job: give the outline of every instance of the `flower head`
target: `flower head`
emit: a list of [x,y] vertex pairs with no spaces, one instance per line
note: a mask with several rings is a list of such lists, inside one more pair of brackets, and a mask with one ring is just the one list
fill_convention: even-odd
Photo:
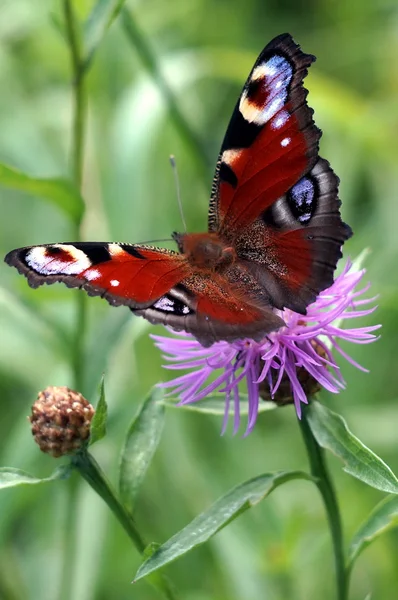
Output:
[[66,387],[49,386],[38,394],[38,398],[32,406],[32,414],[29,419],[32,426],[32,433],[36,442],[42,451],[56,457],[74,453],[86,443],[90,434],[90,423],[95,411],[91,404],[79,393]]
[[371,284],[356,290],[366,271],[358,270],[349,260],[330,288],[320,293],[315,302],[310,305],[304,317],[288,309],[276,312],[285,320],[286,326],[266,336],[260,343],[248,339],[231,343],[220,341],[208,348],[202,347],[196,339],[185,333],[176,334],[172,337],[152,336],[168,363],[165,368],[175,370],[189,370],[189,372],[160,385],[179,397],[179,406],[196,402],[217,391],[225,393],[225,410],[223,434],[226,428],[231,407],[234,413],[234,434],[240,427],[240,407],[239,384],[245,379],[248,395],[248,421],[245,435],[251,432],[256,422],[260,398],[272,400],[282,405],[291,400],[295,405],[297,416],[301,418],[301,403],[308,403],[308,397],[322,387],[334,394],[345,388],[345,382],[332,353],[332,349],[360,370],[367,371],[346,353],[340,345],[340,340],[361,344],[373,342],[377,337],[372,333],[381,325],[344,328],[340,327],[346,321],[371,314],[377,307],[372,305],[376,298],[363,298]]

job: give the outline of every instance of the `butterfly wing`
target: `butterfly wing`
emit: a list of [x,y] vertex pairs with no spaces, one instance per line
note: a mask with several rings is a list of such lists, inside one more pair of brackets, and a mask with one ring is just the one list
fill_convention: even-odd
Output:
[[302,313],[321,290],[331,285],[336,264],[341,255],[341,245],[351,234],[350,228],[343,223],[339,212],[338,179],[327,162],[318,156],[318,144],[321,133],[314,123],[312,117],[313,111],[306,103],[307,92],[302,83],[308,68],[316,58],[304,53],[287,33],[274,39],[259,56],[248,79],[235,109],[223,143],[217,165],[209,211],[209,231],[215,232],[235,246],[239,256],[261,284],[268,287],[274,307],[287,307]]
[[149,306],[169,291],[171,287],[186,277],[190,272],[189,266],[182,255],[166,250],[147,246],[97,242],[93,243],[65,243],[28,247],[14,250],[5,257],[5,261],[26,276],[31,287],[61,282],[70,287],[84,288],[90,295],[98,295],[104,297],[112,305],[126,305],[133,309]]
[[6,256],[5,261],[27,277],[30,286],[35,288],[43,284],[62,282],[70,287],[82,288],[90,295],[102,296],[113,306],[126,305],[136,314],[154,323],[160,323],[179,331],[183,330],[192,333],[205,347],[221,339],[233,340],[239,338],[239,322],[244,326],[248,336],[259,340],[266,330],[278,328],[284,323],[270,310],[266,311],[246,301],[243,290],[232,286],[220,275],[192,268],[184,255],[162,249],[147,246],[96,242],[92,243],[66,243],[27,247],[14,250]]
[[[280,328],[286,323],[272,311],[269,305],[265,306],[261,303],[247,297],[245,285],[241,284],[232,285],[228,277],[212,272],[193,270],[191,275],[172,288],[168,293],[151,306],[136,313],[155,323],[161,322],[177,331],[185,331],[194,335],[203,346],[207,347],[220,340],[232,341],[244,338],[249,338],[260,341],[269,332]],[[250,274],[241,266],[245,280],[250,279]]]

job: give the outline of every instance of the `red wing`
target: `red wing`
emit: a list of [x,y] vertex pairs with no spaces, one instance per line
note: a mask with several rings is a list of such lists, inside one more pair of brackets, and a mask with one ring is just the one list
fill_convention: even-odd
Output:
[[[284,325],[284,321],[273,312],[271,307],[251,299],[249,302],[244,290],[244,286],[240,289],[229,282],[226,277],[216,273],[207,273],[197,270],[192,275],[170,290],[168,294],[161,298],[149,308],[136,312],[153,323],[161,323],[172,328],[177,331],[186,331],[195,336],[202,345],[206,347],[220,340],[231,342],[236,340],[248,338],[260,341],[267,333],[280,328]],[[245,271],[246,279],[250,279],[250,274]]]
[[95,243],[70,243],[35,246],[14,250],[6,256],[5,261],[27,277],[31,287],[58,282],[62,282],[71,287],[83,288],[91,295],[99,295],[107,299],[111,305],[127,305],[134,309],[148,306],[166,293],[177,283],[186,277],[191,271],[183,255],[166,250],[145,246],[97,242]]
[[312,120],[313,111],[306,104],[307,93],[302,84],[308,68],[315,58],[302,52],[289,35],[285,34],[274,39],[261,53],[246,83],[233,115],[224,140],[217,167],[209,213],[209,228],[234,247],[239,258],[251,274],[268,293],[272,306],[281,309],[286,307],[304,314],[307,306],[314,301],[318,293],[331,285],[337,262],[341,255],[341,246],[351,235],[351,229],[342,222],[339,210],[338,179],[327,162],[318,156],[318,143],[321,133]]
[[209,215],[209,230],[218,232],[229,240],[234,239],[236,232],[256,219],[293,186],[316,163],[320,132],[313,123],[311,110],[306,103],[307,91],[302,87],[302,82],[307,73],[307,68],[316,59],[312,55],[304,54],[287,33],[274,39],[260,54],[246,83],[232,117],[220,153],[212,193]]
[[135,314],[143,316],[151,322],[164,324],[178,331],[182,330],[192,333],[202,344],[207,346],[221,339],[232,340],[248,337],[260,339],[265,333],[283,326],[283,321],[269,310],[260,309],[246,303],[244,294],[232,288],[229,282],[219,274],[191,269],[184,255],[161,249],[137,245],[98,243],[65,243],[30,247],[14,250],[4,258],[8,264],[15,267],[26,276],[30,285],[35,288],[45,283],[63,282],[70,287],[83,288],[90,295],[99,295],[115,306],[128,305]]

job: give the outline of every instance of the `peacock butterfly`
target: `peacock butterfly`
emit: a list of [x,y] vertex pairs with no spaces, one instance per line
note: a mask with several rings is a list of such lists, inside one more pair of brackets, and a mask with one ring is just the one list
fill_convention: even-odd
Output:
[[99,295],[115,306],[126,305],[136,314],[144,317],[152,323],[161,323],[177,331],[184,330],[194,335],[202,345],[209,346],[219,340],[230,341],[247,338],[260,340],[267,334],[284,326],[284,321],[273,309],[288,308],[303,315],[318,293],[331,285],[337,262],[341,256],[341,245],[351,236],[351,230],[342,220],[339,212],[338,179],[326,161],[318,156],[318,145],[321,133],[312,120],[313,110],[306,105],[307,90],[303,86],[303,80],[315,56],[304,54],[289,34],[283,34],[271,41],[260,54],[247,80],[234,111],[218,157],[210,200],[208,232],[197,234],[172,234],[179,252],[143,245],[112,243],[62,243],[27,247],[11,251],[4,260],[27,277],[30,286],[35,287],[60,281],[71,287],[83,288],[90,295]]

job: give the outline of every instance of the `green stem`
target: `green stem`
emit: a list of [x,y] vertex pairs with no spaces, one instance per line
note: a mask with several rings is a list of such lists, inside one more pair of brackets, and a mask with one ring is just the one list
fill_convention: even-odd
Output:
[[[70,53],[73,88],[73,104],[71,158],[71,174],[76,187],[81,191],[82,184],[86,106],[84,78],[81,74],[82,60],[78,27],[71,0],[63,0],[63,6],[66,36]],[[68,520],[65,529],[65,558],[62,579],[60,589],[60,597],[65,600],[70,598],[71,583],[74,570],[74,551],[76,540],[76,503],[78,491],[78,480],[71,478],[68,489],[68,505],[69,509]],[[86,306],[84,294],[80,292],[76,294],[76,324],[71,352],[74,383],[74,388],[78,391],[83,391],[84,369],[84,343],[86,324]],[[77,242],[81,239],[80,229],[83,216],[76,222],[74,235]]]
[[[77,454],[72,457],[72,463],[82,476],[98,495],[103,499],[114,514],[132,541],[139,553],[143,554],[147,545],[137,528],[132,516],[120,502],[105,475],[96,461],[86,450]],[[159,573],[151,581],[165,596],[169,600],[176,600],[176,597],[168,581],[163,574]]]
[[305,406],[300,424],[303,437],[307,452],[310,465],[311,473],[316,479],[316,483],[323,500],[331,533],[333,548],[335,565],[337,589],[337,600],[348,600],[348,575],[345,564],[344,544],[342,526],[340,512],[334,487],[329,473],[326,464],[323,450],[317,443],[313,435],[306,417]]
[[[72,134],[71,163],[73,180],[77,188],[81,191],[83,174],[84,143],[86,108],[85,83],[83,72],[83,64],[84,60],[81,51],[78,28],[71,0],[63,0],[67,39],[69,44],[73,82],[73,96],[74,100]],[[86,297],[81,293],[77,293],[77,316],[76,329],[73,344],[73,360],[74,386],[76,390],[83,391],[84,379],[83,375],[84,361],[84,343],[86,324]],[[76,224],[75,238],[78,242],[81,238],[81,218]]]
[[207,184],[209,179],[209,170],[211,165],[204,147],[180,109],[176,98],[167,81],[163,75],[155,55],[138,25],[131,12],[124,8],[121,13],[123,26],[128,38],[136,50],[141,59],[143,64],[158,88],[169,110],[170,115],[178,132],[189,147],[202,176]]

